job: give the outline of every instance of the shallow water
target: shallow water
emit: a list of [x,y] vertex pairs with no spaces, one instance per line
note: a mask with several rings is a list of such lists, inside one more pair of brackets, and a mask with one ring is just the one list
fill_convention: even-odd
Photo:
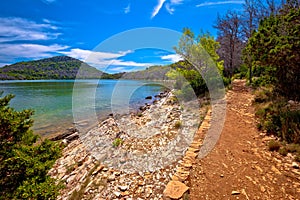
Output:
[[11,102],[11,106],[17,110],[28,109],[33,109],[35,112],[33,118],[35,122],[33,128],[35,132],[43,136],[47,136],[53,134],[64,131],[73,125],[75,117],[76,123],[87,128],[91,126],[96,122],[92,120],[96,117],[98,121],[104,118],[110,113],[119,113],[124,114],[130,110],[135,109],[147,102],[151,102],[153,100],[145,100],[145,96],[152,96],[163,90],[163,86],[147,81],[125,80],[36,80],[32,81],[28,80],[23,81],[0,81],[0,91],[4,91],[4,95],[11,93],[17,96]]

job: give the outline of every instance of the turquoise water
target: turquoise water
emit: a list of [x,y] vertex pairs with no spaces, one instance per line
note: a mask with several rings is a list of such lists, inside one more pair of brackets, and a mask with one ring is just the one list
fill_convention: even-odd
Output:
[[10,93],[16,95],[10,105],[17,110],[28,109],[33,109],[35,112],[33,118],[35,122],[33,128],[35,132],[43,136],[54,134],[64,131],[73,125],[74,121],[78,124],[85,127],[85,130],[93,126],[96,122],[93,118],[97,117],[97,122],[104,118],[110,113],[118,113],[123,114],[129,111],[134,110],[141,105],[152,100],[145,100],[146,96],[154,95],[160,92],[163,87],[157,84],[145,81],[125,80],[81,80],[77,81],[71,80],[41,80],[27,81],[0,81],[0,91],[4,91],[3,96]]

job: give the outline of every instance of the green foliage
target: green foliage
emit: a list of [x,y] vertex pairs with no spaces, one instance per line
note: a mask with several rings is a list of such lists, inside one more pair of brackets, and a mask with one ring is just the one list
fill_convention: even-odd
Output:
[[[190,99],[189,95],[192,95],[190,88],[192,88],[196,96],[202,95],[208,91],[207,84],[215,87],[209,89],[216,89],[220,87],[223,82],[218,80],[218,77],[222,77],[224,68],[223,65],[223,61],[219,61],[220,59],[216,51],[220,47],[219,43],[215,41],[213,37],[208,34],[201,34],[195,38],[194,33],[186,27],[177,47],[175,47],[175,51],[185,59],[184,61],[180,61],[169,66],[174,70],[168,71],[167,76],[171,79],[176,80],[175,89],[178,89],[180,95],[186,95],[189,97],[186,99]],[[227,85],[230,81],[230,79],[223,79]]]
[[182,127],[182,122],[180,121],[176,121],[174,126],[177,130],[178,129]]
[[298,153],[297,155],[296,153],[295,160],[295,161],[300,162],[300,153]]
[[291,110],[287,104],[281,99],[275,99],[272,94],[269,93],[259,92],[259,96],[255,98],[255,101],[259,103],[256,114],[260,118],[260,122],[258,126],[261,129],[266,130],[269,134],[273,134],[279,137],[283,140],[289,143],[295,143],[300,144],[300,110]]
[[113,147],[118,147],[123,144],[123,140],[120,138],[116,138],[112,143]]
[[56,184],[54,179],[50,178],[47,174],[48,171],[52,166],[57,158],[59,158],[61,154],[61,150],[58,144],[47,140],[37,143],[38,136],[34,135],[30,128],[34,122],[30,118],[33,113],[31,110],[26,110],[18,112],[9,106],[9,101],[15,96],[11,95],[8,95],[0,99],[0,178],[0,199],[55,199],[62,184]]
[[300,145],[298,144],[290,143],[292,144],[288,144],[286,147],[287,151],[291,153],[296,153],[296,152],[300,153]]
[[288,99],[299,100],[299,92],[300,86],[299,82],[300,74],[300,67],[299,63],[300,59],[299,53],[300,45],[299,35],[300,31],[300,10],[293,8],[282,10],[280,14],[271,16],[262,21],[258,29],[249,40],[244,53],[251,56],[254,77],[253,82],[253,86],[258,87],[264,87],[264,89],[258,89],[256,93],[255,103],[259,104],[256,114],[260,119],[260,123],[258,127],[281,138],[281,139],[290,143],[300,143],[300,111],[296,109],[291,110],[287,104]]
[[278,151],[282,156],[286,156],[288,152],[286,148],[284,147],[280,148]]
[[101,79],[121,79],[125,73],[126,72],[122,72],[118,73],[112,74],[103,73],[101,77]]
[[281,145],[280,146],[280,142],[274,140],[270,140],[268,144],[268,147],[270,151],[278,151],[279,150]]
[[166,80],[169,78],[166,75],[170,69],[171,68],[167,65],[168,66],[152,66],[147,68],[147,69],[140,71],[131,72],[127,72],[120,77],[121,79],[125,79],[142,80]]
[[273,94],[271,93],[273,92],[272,88],[260,88],[255,91],[255,95],[254,102],[257,103],[263,103],[271,101],[272,99]]
[[299,81],[300,83],[300,56],[299,52],[300,46],[300,42],[299,38],[300,32],[300,9],[293,9],[283,10],[281,14],[270,16],[261,22],[258,29],[249,40],[249,41],[244,52],[245,55],[250,55],[254,69],[254,75],[259,77],[254,84],[257,85],[261,85],[274,84],[277,93],[291,99],[300,99],[299,92],[300,86]]
[[6,66],[0,69],[0,80],[10,80],[8,79],[14,80],[18,79],[22,80],[23,79],[31,80],[50,79],[72,79],[79,78],[83,79],[96,78],[118,78],[123,74],[110,75],[102,72],[77,59],[66,56],[58,56],[50,58],[33,61],[21,62],[12,65]]

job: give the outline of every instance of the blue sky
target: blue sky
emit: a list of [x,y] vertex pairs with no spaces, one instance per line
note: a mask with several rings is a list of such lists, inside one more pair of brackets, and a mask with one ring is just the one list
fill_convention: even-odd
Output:
[[[97,68],[111,73],[143,69],[148,66],[169,64],[181,58],[172,51],[172,47],[177,44],[179,38],[172,38],[173,43],[164,42],[169,38],[168,33],[156,37],[168,47],[160,48],[143,45],[143,39],[152,35],[151,30],[147,36],[140,29],[146,27],[156,27],[168,30],[181,32],[184,27],[190,27],[196,34],[201,30],[208,31],[215,36],[217,31],[212,28],[218,13],[222,15],[228,10],[241,10],[243,1],[239,0],[120,0],[86,0],[82,1],[66,0],[13,0],[1,2],[0,13],[0,66],[20,61],[33,60],[59,55],[67,55],[87,62]],[[110,45],[113,36],[118,37],[128,30],[137,30],[128,38],[119,41],[118,45]],[[139,46],[130,45],[135,39],[140,41]]]

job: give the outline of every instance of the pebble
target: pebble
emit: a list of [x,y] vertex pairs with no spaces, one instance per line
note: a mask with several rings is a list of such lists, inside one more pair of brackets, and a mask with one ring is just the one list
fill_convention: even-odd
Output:
[[299,169],[299,167],[298,163],[294,162],[292,162],[292,167],[296,169]]
[[116,177],[114,176],[116,175],[111,175],[109,176],[108,176],[107,180],[111,182],[112,181],[114,181]]
[[115,191],[113,192],[116,197],[120,197],[121,195],[121,193],[117,191]]
[[128,188],[128,186],[124,185],[119,186],[117,187],[122,191],[126,191]]
[[239,195],[241,193],[238,191],[232,191],[232,193],[230,194],[235,195]]

